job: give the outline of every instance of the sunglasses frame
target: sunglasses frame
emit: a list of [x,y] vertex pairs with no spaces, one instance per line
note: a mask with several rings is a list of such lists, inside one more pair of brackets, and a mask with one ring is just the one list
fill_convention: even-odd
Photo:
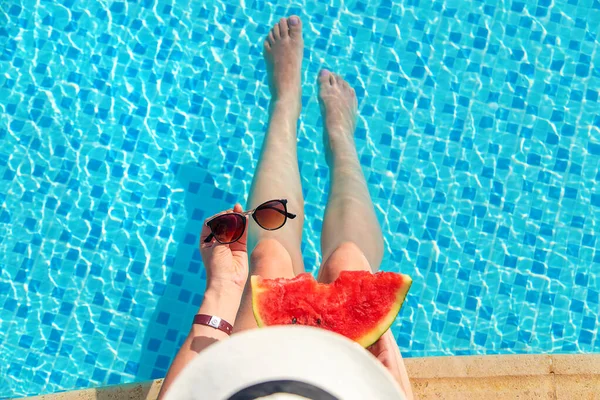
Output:
[[[270,231],[281,229],[286,224],[287,220],[296,218],[296,214],[290,213],[287,210],[287,199],[274,199],[265,202],[253,209],[241,213],[235,212],[231,212],[217,215],[206,221],[204,225],[208,227],[211,232],[204,241],[204,243],[209,243],[214,239],[221,244],[230,244],[238,241],[242,237],[247,225],[246,220],[247,215],[251,215],[255,221],[262,229]],[[232,214],[241,217],[243,226],[243,230],[240,236],[229,242],[220,242],[214,234],[212,228],[209,224],[216,219],[226,215],[230,215]],[[272,202],[279,202],[283,205],[284,209],[282,213],[284,215],[285,219],[280,227],[272,229],[266,228],[260,224],[255,215],[255,212],[265,205]],[[275,209],[276,211],[280,212],[283,210]]]

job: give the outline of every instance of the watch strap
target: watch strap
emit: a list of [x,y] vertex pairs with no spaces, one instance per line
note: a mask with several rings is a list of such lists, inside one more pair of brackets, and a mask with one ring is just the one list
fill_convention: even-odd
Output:
[[233,326],[222,318],[216,316],[204,314],[198,314],[194,316],[193,324],[206,325],[222,331],[229,335],[231,335],[233,328]]

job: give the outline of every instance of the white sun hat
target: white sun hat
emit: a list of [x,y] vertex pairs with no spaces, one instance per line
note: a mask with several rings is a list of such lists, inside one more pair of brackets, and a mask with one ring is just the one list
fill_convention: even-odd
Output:
[[340,335],[321,329],[302,326],[278,326],[252,330],[237,334],[226,340],[213,344],[203,351],[182,371],[166,394],[165,400],[190,400],[195,399],[212,400],[288,399],[335,400],[405,400],[400,387],[389,372],[373,355],[356,343]]

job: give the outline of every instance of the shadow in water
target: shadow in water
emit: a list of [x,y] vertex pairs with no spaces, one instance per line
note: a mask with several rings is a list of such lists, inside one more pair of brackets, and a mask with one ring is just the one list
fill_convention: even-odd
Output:
[[[206,276],[199,250],[199,237],[203,222],[206,217],[218,212],[232,207],[236,201],[243,201],[231,193],[218,189],[214,180],[201,164],[184,164],[178,169],[177,178],[185,193],[184,205],[186,210],[187,220],[185,224],[180,224],[174,234],[174,240],[178,243],[175,258],[167,257],[165,262],[167,271],[166,285],[154,284],[153,295],[159,298],[151,319],[145,330],[142,351],[135,376],[137,381],[160,378],[164,377],[171,362],[189,330],[193,316],[199,307],[206,284]],[[157,269],[157,262],[151,262],[152,267]]]

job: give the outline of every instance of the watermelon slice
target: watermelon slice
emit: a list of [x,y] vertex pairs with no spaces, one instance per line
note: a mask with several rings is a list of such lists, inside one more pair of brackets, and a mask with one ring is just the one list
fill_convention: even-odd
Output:
[[253,312],[259,326],[296,324],[320,327],[343,335],[366,347],[374,343],[383,335],[393,322],[399,311],[412,282],[410,276],[388,272],[380,272],[373,274],[366,271],[342,271],[337,280],[330,284],[320,284],[308,273],[301,274],[292,279],[264,279],[259,276],[251,276]]

